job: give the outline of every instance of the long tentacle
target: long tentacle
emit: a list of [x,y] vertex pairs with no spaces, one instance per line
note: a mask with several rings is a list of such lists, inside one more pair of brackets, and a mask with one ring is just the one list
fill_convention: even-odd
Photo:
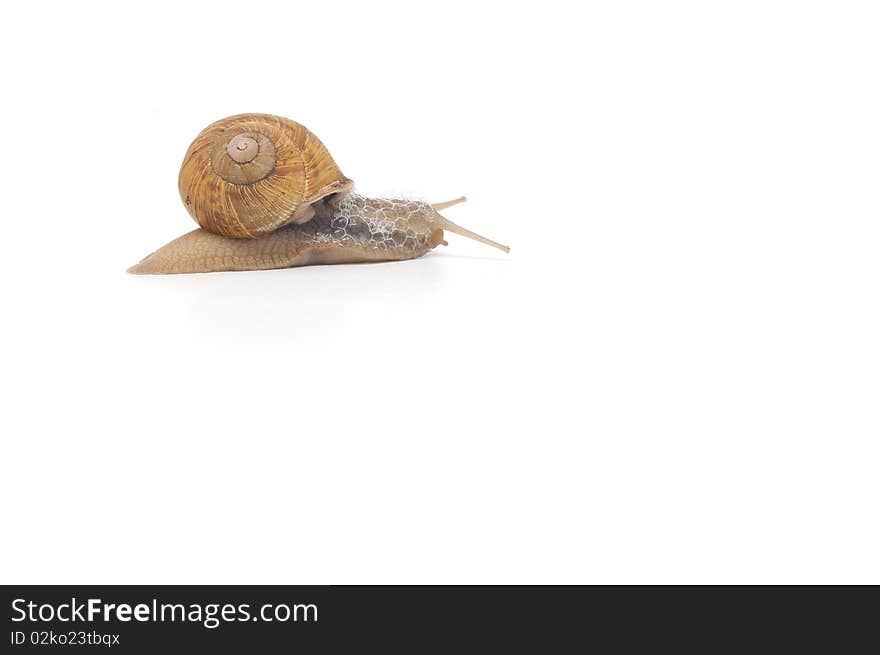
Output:
[[440,223],[442,228],[449,231],[494,247],[503,251],[509,254],[510,248],[506,246],[475,233],[460,226],[438,213],[439,218],[441,219]]
[[461,203],[466,202],[467,198],[464,196],[451,200],[432,204],[433,209],[439,211]]

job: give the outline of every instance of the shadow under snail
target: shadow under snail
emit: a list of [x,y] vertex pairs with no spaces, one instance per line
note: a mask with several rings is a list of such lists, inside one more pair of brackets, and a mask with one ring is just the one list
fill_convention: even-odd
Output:
[[322,143],[306,128],[290,119],[264,114],[243,114],[219,120],[203,130],[190,145],[179,173],[179,191],[186,208],[201,227],[180,237],[150,255],[128,270],[135,274],[161,274],[272,269],[317,264],[375,262],[418,258],[440,244],[445,245],[444,229],[509,252],[509,248],[462,228],[437,212],[465,200],[461,198],[437,204],[408,200],[367,198],[353,193],[353,182],[344,176]]

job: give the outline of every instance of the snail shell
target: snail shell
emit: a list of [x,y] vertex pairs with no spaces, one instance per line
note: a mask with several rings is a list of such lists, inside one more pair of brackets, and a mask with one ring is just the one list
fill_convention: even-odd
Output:
[[187,210],[201,227],[213,233],[233,238],[252,238],[271,233],[285,224],[306,222],[314,216],[312,205],[333,194],[349,194],[354,183],[344,176],[321,141],[305,127],[289,119],[267,114],[242,114],[220,120],[208,126],[195,139],[186,153],[179,175],[179,191]]

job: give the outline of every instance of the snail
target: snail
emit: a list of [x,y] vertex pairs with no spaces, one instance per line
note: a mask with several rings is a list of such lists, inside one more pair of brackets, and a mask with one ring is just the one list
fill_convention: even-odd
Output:
[[323,144],[307,128],[291,120],[268,114],[240,114],[212,123],[197,136],[187,151],[179,175],[179,193],[188,211],[200,227],[163,246],[128,270],[135,274],[158,274],[273,269],[315,264],[375,262],[418,258],[440,244],[446,245],[444,229],[509,252],[509,248],[463,228],[440,215],[439,211],[464,201],[464,197],[434,205],[414,200],[366,198],[353,192],[354,183],[344,176]]

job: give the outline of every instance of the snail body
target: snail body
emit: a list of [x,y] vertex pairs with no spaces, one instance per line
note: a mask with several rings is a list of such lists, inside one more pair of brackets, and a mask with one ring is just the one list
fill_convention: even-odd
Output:
[[464,198],[435,205],[413,200],[366,198],[352,192],[354,183],[343,175],[322,143],[302,125],[280,117],[261,114],[245,114],[217,121],[199,134],[186,153],[179,177],[179,191],[186,207],[201,227],[167,244],[128,270],[136,274],[156,274],[273,269],[315,264],[374,262],[417,258],[444,242],[444,229],[487,243],[506,251],[510,249],[462,228],[439,214],[438,210],[462,202]]

